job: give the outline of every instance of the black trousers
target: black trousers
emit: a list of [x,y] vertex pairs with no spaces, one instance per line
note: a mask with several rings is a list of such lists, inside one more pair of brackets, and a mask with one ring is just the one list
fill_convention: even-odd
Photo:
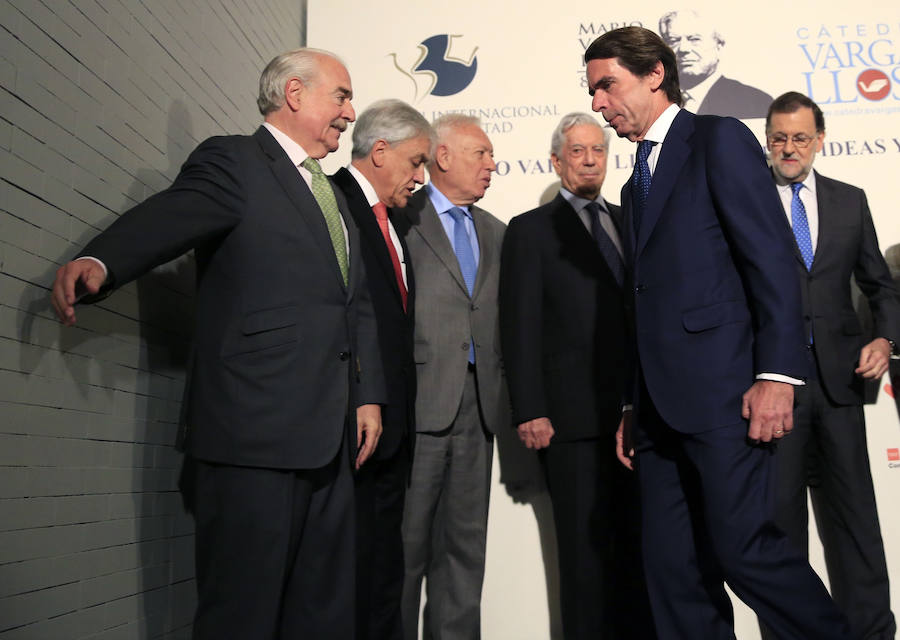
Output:
[[400,606],[404,574],[404,564],[401,528],[405,495],[409,472],[411,454],[408,439],[404,437],[394,454],[385,460],[369,460],[355,473],[357,558],[356,569],[356,640],[400,640],[402,636]]
[[617,461],[613,436],[570,442],[553,442],[539,453],[552,502],[557,541],[560,576],[560,603],[565,640],[647,640],[656,638],[644,578],[640,546],[639,502],[636,477]]
[[[832,404],[817,379],[810,379],[805,386],[795,388],[794,430],[777,445],[777,480],[776,521],[796,547],[806,554],[808,550],[808,524],[807,489],[811,499],[821,542],[823,546],[832,597],[850,623],[853,638],[894,639],[896,624],[890,609],[889,582],[868,456],[863,407],[858,405],[842,406]],[[768,639],[773,637],[769,632],[763,632]]]
[[352,477],[346,440],[332,462],[324,467],[310,470],[277,470],[221,465],[187,457],[183,480],[184,499],[195,518],[196,569],[198,601],[192,636],[198,640],[230,638],[265,639],[330,638],[352,640],[354,632],[354,521]]

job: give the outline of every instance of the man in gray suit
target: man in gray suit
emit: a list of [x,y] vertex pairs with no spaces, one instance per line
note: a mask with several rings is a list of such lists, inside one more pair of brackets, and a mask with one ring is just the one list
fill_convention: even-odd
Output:
[[402,531],[406,567],[401,608],[405,638],[416,639],[422,579],[426,577],[425,637],[471,639],[480,637],[480,601],[484,569],[487,520],[494,432],[508,423],[508,403],[500,353],[498,314],[498,288],[501,244],[506,225],[473,204],[483,197],[495,168],[493,149],[477,118],[453,114],[434,121],[438,141],[429,165],[430,183],[411,197],[406,208],[395,212],[395,225],[406,240],[417,281],[417,297],[414,335],[418,393],[416,403],[416,444],[410,484],[406,497]]

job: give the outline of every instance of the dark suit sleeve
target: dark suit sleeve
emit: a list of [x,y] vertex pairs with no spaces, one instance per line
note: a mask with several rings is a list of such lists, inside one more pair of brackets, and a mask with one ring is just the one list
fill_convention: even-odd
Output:
[[500,321],[502,350],[512,406],[514,426],[532,419],[549,416],[545,397],[542,366],[542,325],[543,319],[542,284],[542,265],[540,248],[521,218],[512,218],[506,231],[502,247],[499,296],[500,300]]
[[873,320],[873,336],[886,338],[895,341],[900,340],[900,302],[890,271],[880,250],[876,233],[865,193],[861,190],[858,191],[862,230],[862,236],[854,272],[856,282],[868,300]]
[[[376,318],[370,290],[368,284],[365,265],[360,250],[358,255],[350,258],[359,260],[359,271],[361,275],[357,291],[358,299],[357,333],[358,355],[357,387],[356,402],[357,406],[368,404],[387,404],[388,400],[382,360],[380,353]],[[351,219],[349,224],[355,224]]]
[[708,183],[730,250],[743,282],[753,320],[754,339],[753,343],[754,373],[776,373],[798,378],[806,378],[806,366],[799,280],[793,261],[791,236],[776,189],[766,166],[759,144],[747,127],[735,119],[718,119],[710,137],[707,151]]
[[173,259],[213,238],[226,233],[239,222],[243,205],[243,193],[239,178],[239,160],[231,138],[220,137],[210,139],[201,144],[189,157],[171,186],[121,215],[111,226],[91,241],[79,255],[96,257],[106,265],[112,286],[118,287],[136,278],[152,268]]

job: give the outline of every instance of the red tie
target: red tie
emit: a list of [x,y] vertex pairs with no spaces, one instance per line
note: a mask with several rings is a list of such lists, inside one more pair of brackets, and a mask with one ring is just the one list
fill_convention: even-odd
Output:
[[385,241],[392,262],[395,275],[401,296],[404,312],[407,312],[407,290],[404,282],[399,259],[396,249],[390,235],[387,209],[385,204],[381,202],[377,202],[372,208]]

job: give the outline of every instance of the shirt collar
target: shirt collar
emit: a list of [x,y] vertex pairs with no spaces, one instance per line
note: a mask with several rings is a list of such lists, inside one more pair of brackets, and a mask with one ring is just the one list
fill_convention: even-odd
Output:
[[372,207],[379,202],[379,199],[374,188],[368,180],[354,165],[350,164],[347,169],[356,180],[360,187],[370,207]]
[[[811,170],[807,176],[801,183],[809,190],[811,198],[816,198],[816,189],[815,172]],[[783,185],[775,184],[780,191],[790,192],[792,183],[789,182]]]
[[673,103],[662,112],[650,127],[643,139],[649,141],[659,144],[663,143],[668,132],[675,118],[682,109]]
[[310,156],[300,145],[286,134],[267,121],[262,124],[272,135],[276,141],[284,150],[293,164],[298,167]]
[[453,204],[433,183],[429,182],[426,187],[428,195],[437,213],[440,215],[448,213],[450,209],[456,207],[462,210],[470,218],[472,217],[468,206],[458,206]]
[[[580,211],[586,207],[592,201],[577,195],[571,192],[564,187],[560,187],[560,193],[564,199],[566,199],[576,212]],[[602,196],[598,196],[593,202],[597,202],[601,210],[608,213],[608,211]]]

